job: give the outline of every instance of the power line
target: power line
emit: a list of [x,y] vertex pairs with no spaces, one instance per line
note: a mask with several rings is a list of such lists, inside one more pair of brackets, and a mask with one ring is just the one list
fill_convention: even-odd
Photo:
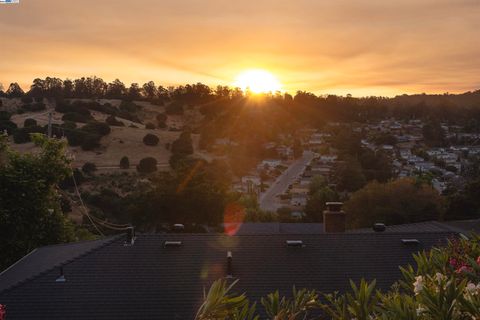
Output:
[[79,199],[84,211],[84,215],[86,215],[90,221],[97,231],[101,236],[105,236],[102,232],[97,226],[93,220],[90,216],[85,206],[77,185],[74,172],[71,166],[70,167],[70,168],[72,172],[72,177],[74,184],[74,188],[75,186],[76,193]]

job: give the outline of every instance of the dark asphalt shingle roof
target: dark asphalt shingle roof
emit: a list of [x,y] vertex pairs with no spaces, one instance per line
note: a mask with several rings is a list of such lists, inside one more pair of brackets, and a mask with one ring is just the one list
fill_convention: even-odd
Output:
[[[444,223],[436,221],[425,221],[427,222],[410,223],[406,224],[392,225],[386,225],[385,233],[394,233],[417,232],[461,232],[462,230],[454,228]],[[374,233],[375,231],[371,228],[359,228],[346,231],[349,233]]]
[[322,223],[290,223],[268,222],[247,222],[243,223],[224,223],[224,232],[228,234],[243,235],[258,235],[263,234],[267,235],[278,234],[315,234],[324,232]]
[[77,257],[103,245],[114,239],[111,238],[107,238],[103,239],[90,241],[82,241],[73,243],[54,245],[42,247],[34,250],[11,266],[0,273],[0,292],[14,285],[19,282],[34,276],[44,271],[49,269],[53,266],[64,263],[64,262]]
[[[208,288],[212,281],[226,276],[227,250],[233,253],[233,276],[239,279],[236,292],[246,292],[253,301],[279,288],[280,294],[290,294],[292,286],[312,288],[325,292],[348,290],[348,279],[358,281],[362,278],[377,279],[378,287],[384,290],[401,277],[398,266],[413,263],[412,253],[444,243],[446,239],[455,235],[448,232],[418,233],[383,233],[288,235],[283,234],[231,236],[216,234],[140,234],[133,246],[124,246],[123,238],[112,240],[75,258],[63,266],[67,281],[63,283],[56,282],[59,273],[57,260],[52,262],[51,269],[0,293],[0,303],[7,305],[8,320],[30,319],[192,319],[202,299],[204,288]],[[183,240],[182,247],[164,248],[165,240]],[[306,247],[286,247],[285,240],[302,240]],[[401,243],[402,238],[417,238],[421,245],[407,246]],[[31,260],[41,259],[40,255]]]

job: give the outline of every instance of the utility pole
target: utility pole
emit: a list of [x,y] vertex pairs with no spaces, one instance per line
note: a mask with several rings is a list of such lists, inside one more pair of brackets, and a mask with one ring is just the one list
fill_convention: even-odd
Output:
[[52,136],[52,112],[49,112],[48,119],[48,138],[51,138]]

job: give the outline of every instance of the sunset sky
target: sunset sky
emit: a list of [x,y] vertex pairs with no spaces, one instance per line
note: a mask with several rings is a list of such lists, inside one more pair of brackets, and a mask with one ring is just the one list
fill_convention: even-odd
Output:
[[255,0],[249,1],[205,0],[145,0],[141,1],[103,0],[21,0],[20,4],[0,5],[0,82],[6,87],[15,80],[27,89],[33,78],[51,76],[66,78],[96,75],[109,82],[117,77],[127,84],[152,80],[163,86],[200,82],[212,85],[222,84],[231,85],[238,74],[246,69],[265,69],[276,75],[286,91],[306,90],[319,94],[387,95],[426,92],[432,93],[463,92],[480,88],[480,0],[349,0],[322,1],[318,0]]

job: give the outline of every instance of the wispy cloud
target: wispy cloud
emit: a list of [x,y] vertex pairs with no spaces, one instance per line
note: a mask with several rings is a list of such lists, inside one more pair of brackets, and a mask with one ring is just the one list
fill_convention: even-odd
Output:
[[6,84],[15,80],[27,85],[33,77],[50,75],[70,78],[85,75],[97,75],[108,80],[118,77],[126,82],[154,80],[165,85],[201,81],[210,84],[230,84],[238,72],[245,68],[262,67],[275,72],[290,92],[299,89],[324,93],[389,94],[408,92],[460,92],[480,87],[480,43],[478,39],[480,27],[480,0],[455,1],[445,0],[400,1],[356,0],[323,1],[313,0],[259,0],[239,1],[209,0],[162,1],[148,0],[139,1],[105,0],[101,1],[23,0],[20,4],[0,8],[1,47],[3,58],[0,62],[0,82]]

